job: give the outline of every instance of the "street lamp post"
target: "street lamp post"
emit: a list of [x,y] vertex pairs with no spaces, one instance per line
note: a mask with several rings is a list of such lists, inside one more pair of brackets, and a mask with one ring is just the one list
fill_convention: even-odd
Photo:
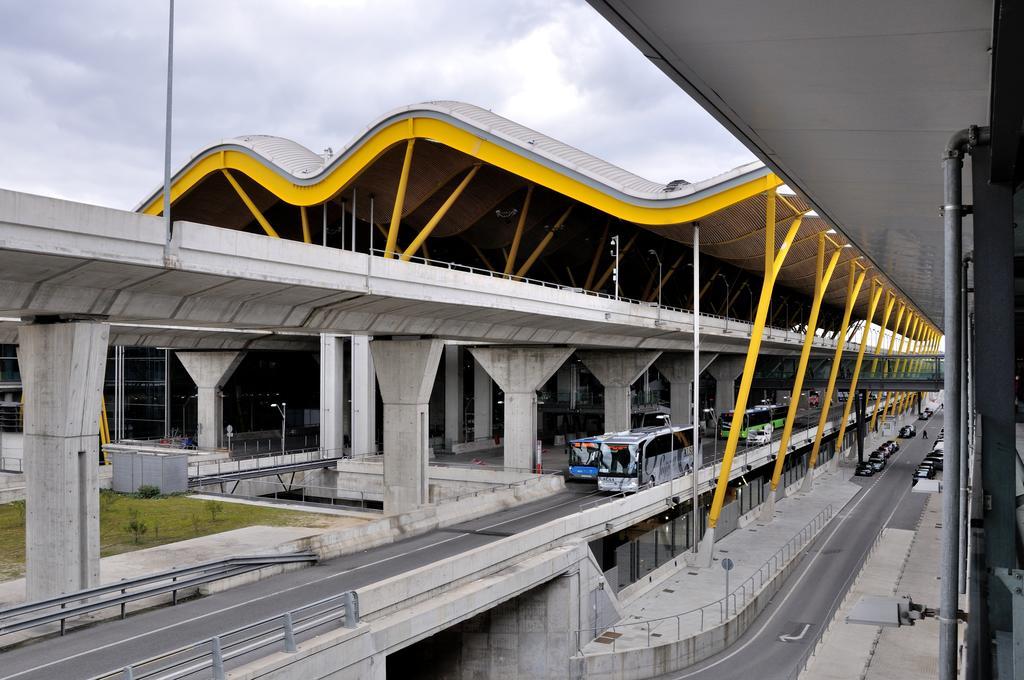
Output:
[[657,290],[658,296],[657,319],[660,323],[661,318],[662,298],[662,262],[656,251],[654,249],[650,249],[648,253],[657,259],[658,269],[658,286]]
[[721,279],[724,281],[726,288],[725,322],[725,331],[728,332],[728,327],[730,307],[730,285],[727,277],[720,273],[715,277]]
[[282,418],[281,431],[281,454],[283,455],[285,452],[286,426],[286,402],[281,402],[280,404],[272,403],[271,406],[277,408]]
[[619,300],[619,241],[619,236],[616,235],[610,238],[610,244],[613,248],[612,253],[611,253],[614,257],[614,266],[612,275],[614,288],[614,299]]

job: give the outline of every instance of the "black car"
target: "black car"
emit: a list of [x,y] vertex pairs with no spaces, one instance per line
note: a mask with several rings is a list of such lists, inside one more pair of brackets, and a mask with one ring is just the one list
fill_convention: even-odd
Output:
[[936,473],[935,469],[931,466],[926,465],[922,465],[917,468],[914,473],[914,477],[919,479],[922,478],[933,479]]
[[936,469],[942,472],[944,462],[941,454],[930,454],[923,459],[922,464],[926,464],[930,465]]
[[862,463],[858,463],[856,467],[854,472],[855,476],[862,476],[869,477],[875,475],[875,470],[873,466],[867,462]]
[[880,455],[873,455],[868,459],[868,463],[871,464],[875,471],[878,472],[882,471],[885,467],[886,463],[884,457]]
[[911,425],[904,425],[899,431],[898,437],[903,438],[912,438],[916,436],[916,429]]

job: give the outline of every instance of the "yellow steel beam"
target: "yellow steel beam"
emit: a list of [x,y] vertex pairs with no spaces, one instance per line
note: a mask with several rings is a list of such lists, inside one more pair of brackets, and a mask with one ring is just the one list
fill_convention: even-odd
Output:
[[791,392],[790,401],[771,481],[771,492],[777,489],[782,472],[792,432],[793,425],[798,408],[808,361],[817,326],[818,317],[823,299],[839,259],[841,248],[836,248],[832,253],[828,265],[825,264],[825,234],[819,233],[815,277],[815,286],[807,328],[794,381]]
[[847,426],[851,408],[854,401],[860,372],[866,347],[869,340],[869,333],[875,312],[883,292],[883,287],[877,279],[872,279],[868,311],[864,331],[858,351],[853,373],[840,425],[837,441],[837,447],[841,447]]
[[311,244],[312,240],[306,206],[300,206],[300,213],[303,238],[303,243]]
[[480,165],[474,165],[432,217],[420,231],[409,246],[405,250],[401,257],[401,261],[409,261],[416,253],[440,222],[475,176],[480,169]]
[[384,257],[388,259],[393,257],[402,215],[413,154],[415,138],[407,140],[403,164],[395,199],[391,222],[388,231]]
[[480,248],[475,244],[471,244],[474,251],[487,268],[489,270],[494,271],[494,268],[490,261],[484,254]]
[[[318,180],[311,184],[301,184],[280,171],[270,162],[256,155],[233,149],[214,148],[195,159],[174,177],[170,196],[173,203],[211,173],[224,168],[242,172],[282,200],[293,205],[317,205],[329,200],[392,147],[415,139],[427,139],[499,168],[625,221],[650,226],[677,225],[694,221],[781,185],[783,180],[771,173],[719,190],[683,204],[659,206],[621,198],[577,178],[566,171],[550,164],[527,150],[512,148],[488,140],[454,123],[434,118],[418,117],[413,113],[408,117],[378,128],[360,140]],[[155,193],[142,211],[157,216],[162,211],[162,196]]]
[[[101,393],[101,412],[99,421],[100,429],[100,438],[101,444],[110,444],[111,442],[108,419],[105,404],[105,398]],[[105,460],[105,453],[104,455],[104,462]]]
[[888,321],[892,310],[897,299],[892,290],[887,292],[886,302],[883,313],[883,319],[873,353],[875,357],[872,362],[871,372],[874,373],[877,371],[878,357],[884,339]]
[[279,239],[279,235],[266,219],[262,213],[245,191],[233,176],[229,170],[223,168],[222,172],[235,191],[268,236]]
[[[883,422],[888,416],[890,411],[894,412],[897,404],[896,391],[888,391],[883,406]],[[907,308],[909,312],[906,317],[900,344],[900,354],[902,354],[906,346],[908,330],[915,313]],[[891,372],[892,376],[897,378],[897,370],[900,360],[897,355],[896,363]],[[895,342],[890,345],[889,352],[889,358],[893,355]],[[885,375],[889,375],[889,367],[887,363]]]
[[524,263],[522,267],[516,272],[516,277],[524,277],[542,253],[553,238],[555,234],[562,226],[571,213],[574,205],[570,205],[562,214]]
[[764,280],[754,321],[734,412],[733,421],[723,457],[708,519],[709,529],[716,526],[724,501],[733,459],[738,445],[739,436],[752,382],[755,367],[763,334],[773,287],[783,264],[802,223],[803,215],[798,215],[793,221],[776,255],[772,246],[775,242],[775,193],[773,189],[768,196],[766,215],[766,243]]
[[[900,300],[896,318],[891,337],[888,343],[888,355],[891,356],[892,350],[895,344],[898,331],[905,307],[905,303]],[[885,402],[882,402],[883,394],[881,391],[876,394],[875,407],[870,424],[870,431],[874,430],[880,407],[882,405],[887,406],[888,402],[888,392],[884,393],[885,398]],[[883,360],[882,375],[888,375],[888,365],[887,360]],[[878,360],[876,359],[873,365],[873,369]]]
[[[827,421],[843,354],[844,346],[842,342],[838,342],[834,355],[826,390],[822,404],[817,430],[809,459],[806,475],[812,475],[816,464],[824,431],[825,424]],[[854,281],[852,265],[848,285],[847,299],[838,337],[843,337],[849,324],[853,309],[855,305],[867,271],[863,268]]]
[[608,235],[610,227],[611,218],[609,217],[605,223],[601,238],[596,245],[588,275],[585,281],[583,288],[587,290],[593,290],[592,286],[600,259],[600,255],[604,250],[608,241]]
[[509,275],[514,269],[515,263],[531,202],[534,186],[532,184],[528,186],[522,209],[520,213],[510,250],[506,259],[504,270],[504,274]]

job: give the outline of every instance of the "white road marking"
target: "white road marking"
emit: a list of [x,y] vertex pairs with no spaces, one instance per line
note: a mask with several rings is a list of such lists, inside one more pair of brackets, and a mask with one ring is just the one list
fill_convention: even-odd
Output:
[[801,632],[797,635],[783,635],[779,636],[779,640],[783,642],[790,642],[802,640],[810,627],[810,624],[805,624],[801,630]]

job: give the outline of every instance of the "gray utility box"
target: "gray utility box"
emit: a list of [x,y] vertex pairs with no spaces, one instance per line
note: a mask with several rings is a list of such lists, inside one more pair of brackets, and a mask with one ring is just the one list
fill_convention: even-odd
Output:
[[162,495],[188,491],[188,453],[168,453],[112,452],[113,466],[112,487],[115,492],[135,493],[141,485],[150,485],[158,487]]

